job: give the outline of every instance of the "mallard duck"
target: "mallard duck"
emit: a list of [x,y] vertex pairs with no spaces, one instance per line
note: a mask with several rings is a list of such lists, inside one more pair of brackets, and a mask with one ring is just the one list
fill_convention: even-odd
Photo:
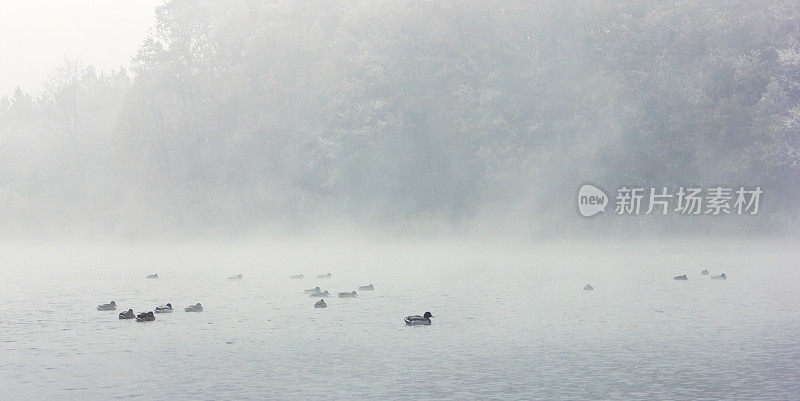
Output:
[[110,303],[106,304],[102,304],[97,306],[97,310],[103,311],[116,310],[116,306],[115,301],[112,300]]
[[431,318],[434,317],[430,312],[425,312],[423,316],[417,315],[413,315],[405,317],[404,322],[405,320],[406,325],[431,325]]
[[583,288],[583,290],[591,291],[595,288],[589,284],[586,284]]
[[235,280],[242,280],[243,276],[242,274],[238,274],[233,276],[228,277],[228,280],[234,281]]
[[155,312],[158,313],[169,313],[173,312],[173,309],[171,303],[167,303],[166,305],[158,306],[155,308]]
[[151,275],[147,275],[146,278],[151,279],[159,279],[158,274],[149,274]]
[[202,304],[198,303],[194,305],[192,305],[190,306],[185,308],[185,312],[202,312],[203,310]]
[[362,291],[373,291],[374,289],[373,283],[368,285],[364,286],[359,286],[359,290]]
[[722,280],[726,280],[727,277],[725,273],[723,273],[719,275],[712,275],[711,278],[712,279]]
[[127,312],[123,312],[119,313],[119,319],[134,319],[136,316],[131,308]]
[[327,305],[323,299],[321,299],[315,303],[314,308],[326,308],[327,306]]
[[326,291],[310,293],[309,296],[313,298],[322,297],[329,297],[330,295],[329,291],[328,290],[324,290]]
[[308,294],[312,294],[317,293],[321,291],[320,287],[316,287],[312,289],[308,289],[304,290],[304,293]]
[[316,276],[320,279],[331,278],[331,273],[325,273],[327,274],[318,275]]
[[155,317],[152,311],[144,313],[141,313],[136,316],[136,320],[137,322],[141,322],[154,321]]
[[298,274],[296,275],[292,275],[291,274],[290,279],[303,279],[304,277],[304,275],[302,274]]
[[355,297],[359,297],[358,296],[355,290],[351,292],[342,292],[338,293],[339,298]]
[[708,275],[710,274],[709,270],[705,269],[701,272],[701,275]]
[[688,277],[685,275],[681,275],[679,276],[675,276],[674,279],[677,280],[688,280]]

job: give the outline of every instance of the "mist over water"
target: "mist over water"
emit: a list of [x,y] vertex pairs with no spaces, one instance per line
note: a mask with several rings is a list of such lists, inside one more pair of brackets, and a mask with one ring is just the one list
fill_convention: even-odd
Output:
[[[458,399],[481,397],[560,399],[790,399],[798,390],[798,292],[800,253],[793,242],[719,242],[551,243],[545,244],[435,241],[397,242],[323,240],[307,241],[255,241],[247,243],[117,246],[87,245],[3,248],[0,320],[3,330],[0,397],[10,399],[56,398],[109,399],[331,398]],[[95,311],[95,305],[113,300],[124,310],[146,311],[170,301],[178,310],[148,323],[118,320],[115,312]],[[371,282],[376,288],[354,299],[326,298],[328,309],[313,309],[314,299],[301,292],[317,285],[332,292],[349,291]],[[401,317],[430,310],[434,315],[432,326],[406,327]],[[713,280],[699,274],[703,268],[728,275],[728,280]],[[200,301],[206,307],[203,313],[184,313],[181,308]],[[242,281],[227,281],[227,276],[243,273]],[[688,274],[688,282],[672,280],[677,274]],[[594,285],[595,291],[582,291],[586,283]],[[315,278],[330,271],[332,279]],[[288,278],[304,272],[302,281]],[[159,280],[144,278],[158,272]]]
[[[21,87],[0,95],[0,399],[410,399],[680,399],[795,399],[800,389],[800,291],[800,8],[795,0],[721,1],[425,1],[168,0],[92,7],[90,2],[5,7],[0,30],[0,87],[19,80]],[[28,83],[32,76],[61,48],[92,50],[66,56],[37,87]],[[150,322],[118,319],[118,312],[145,313],[169,302],[176,308]],[[331,293],[323,310],[303,291],[317,286]],[[432,312],[431,325],[407,326],[403,318]],[[115,31],[79,39],[91,27]],[[202,303],[202,313],[185,313],[183,307]],[[53,40],[41,26],[66,34]],[[138,42],[116,69],[114,60]],[[96,310],[113,299],[117,311]],[[353,291],[359,297],[339,298],[336,293]]]

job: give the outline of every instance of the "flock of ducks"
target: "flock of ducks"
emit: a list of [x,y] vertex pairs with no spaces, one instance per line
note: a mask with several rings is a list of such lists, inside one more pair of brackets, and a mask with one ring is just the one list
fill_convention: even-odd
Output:
[[[404,318],[405,324],[410,326],[421,325],[431,325],[431,320],[434,316],[430,312],[426,312],[422,315],[411,315]],[[135,319],[139,322],[155,321],[154,311],[136,314],[130,309],[126,312],[119,313],[119,319]],[[330,296],[330,292],[317,286],[311,289],[304,290],[304,293],[313,298],[324,298]],[[725,272],[719,275],[711,275],[708,269],[703,269],[700,274],[716,280],[727,280]],[[114,300],[109,303],[98,305],[97,309],[101,311],[109,311],[118,309]],[[155,307],[155,313],[169,313],[173,312],[173,308],[170,302],[165,305]],[[358,298],[357,290],[348,292],[338,292],[338,298]],[[198,303],[184,308],[185,312],[203,312],[202,304]],[[374,285],[371,284],[357,287],[359,291],[374,291]],[[324,299],[321,299],[314,304],[314,308],[327,308],[327,304]],[[243,274],[238,274],[227,278],[231,281],[238,281],[243,279]],[[317,275],[317,279],[328,279],[332,277],[331,273]],[[688,280],[688,276],[684,274],[678,276],[674,276],[674,280]],[[290,279],[304,279],[304,274],[290,275]],[[593,291],[594,287],[587,283],[582,289],[586,291]],[[152,274],[145,277],[149,279],[157,279],[159,274]]]
[[[128,311],[119,313],[119,319],[121,320],[136,319],[137,322],[147,322],[155,320],[155,315],[153,311],[145,312],[137,314],[134,313],[133,309],[129,309]],[[110,303],[98,305],[96,310],[103,311],[110,311],[118,309],[116,303],[112,300]],[[156,306],[155,309],[155,313],[170,313],[174,310],[170,302],[164,305]],[[202,312],[204,307],[199,303],[184,308],[185,312]],[[146,276],[147,279],[159,279],[158,274],[151,274]],[[241,273],[238,278],[241,279]]]
[[[322,298],[314,304],[314,308],[327,308],[327,304],[323,298],[331,296],[329,290],[323,290],[318,286],[313,288],[304,290],[303,292],[313,298]],[[431,318],[434,317],[430,312],[426,312],[422,315],[414,315],[406,316],[404,319],[405,324],[410,326],[423,325],[431,325]],[[349,292],[337,292],[339,298],[358,298],[358,292],[354,290]],[[372,283],[367,285],[358,286],[358,291],[374,291],[375,287]],[[327,274],[317,275],[317,279],[327,279],[332,277],[331,273],[325,273]],[[289,276],[290,279],[304,279],[304,274],[297,274]]]
[[[704,269],[701,273],[701,275],[710,275],[710,278],[716,280],[726,280],[727,278],[725,273],[718,275],[711,275],[708,269]],[[674,280],[688,280],[688,276],[684,274],[685,275],[673,276]],[[587,283],[582,289],[588,291],[593,291],[594,287],[590,284]]]
[[[726,274],[724,273],[723,273],[719,275],[711,275],[709,271],[710,270],[704,269],[700,274],[707,277],[709,274],[711,279],[720,280],[726,280],[727,278]],[[685,274],[677,276],[675,276],[674,279],[683,281],[684,280],[688,280],[688,276]]]
[[[135,319],[139,322],[155,321],[155,316],[152,311],[136,314],[131,308],[126,312],[119,313],[119,319]],[[411,315],[404,318],[405,325],[430,325],[433,316],[430,312],[426,312],[422,315]],[[313,298],[323,298],[330,296],[330,292],[317,286],[311,289],[304,290],[304,293]],[[716,280],[727,280],[725,272],[719,275],[711,275],[708,269],[704,269],[700,274]],[[98,305],[97,309],[101,311],[108,311],[118,309],[114,300],[109,303]],[[174,310],[170,302],[165,305],[155,307],[155,313],[170,313]],[[357,290],[348,292],[338,292],[338,298],[358,298]],[[184,308],[185,312],[203,312],[202,304],[198,303]],[[374,291],[374,285],[371,284],[357,287],[359,291]],[[314,308],[327,308],[327,304],[324,299],[321,299],[314,304]],[[238,281],[243,279],[243,274],[238,274],[227,278],[231,281]],[[317,279],[328,279],[332,277],[331,273],[317,275]],[[688,276],[684,274],[678,276],[674,276],[674,280],[688,280]],[[304,279],[304,274],[290,275],[290,279]],[[594,287],[587,283],[582,289],[586,291],[593,291]],[[157,279],[159,274],[152,274],[145,277],[149,279]]]
[[[119,319],[123,320],[134,319],[138,322],[147,322],[155,320],[155,315],[153,311],[135,314],[132,308],[127,311],[119,313]],[[425,312],[422,316],[418,315],[412,315],[404,318],[405,325],[430,325],[433,315],[429,312]],[[317,287],[305,290],[304,293],[314,298],[322,298],[330,296],[330,292]],[[155,306],[155,313],[171,313],[174,309],[170,302],[165,305]],[[96,310],[103,311],[112,311],[117,309],[116,303],[112,300],[110,303],[98,305]],[[184,308],[184,312],[203,312],[202,304],[198,303]],[[338,298],[357,298],[358,294],[356,290],[348,292],[338,292]],[[370,284],[357,287],[359,291],[374,291],[374,285]],[[314,308],[327,308],[327,304],[324,299],[321,299],[314,304]],[[229,281],[238,281],[243,279],[242,273],[232,276],[227,277]],[[332,277],[331,272],[325,274],[317,275],[317,279],[328,279]],[[291,275],[289,279],[304,279],[304,274],[298,274],[296,275]],[[151,274],[146,276],[147,279],[158,279],[158,274]]]
[[[127,311],[119,313],[119,320],[135,319],[139,322],[155,321],[155,316],[152,311],[135,314],[132,308]],[[116,303],[112,300],[110,303],[98,305],[96,310],[103,311],[112,311],[117,309]],[[169,313],[173,312],[173,308],[170,302],[167,304],[155,307],[155,313]],[[198,303],[184,308],[185,312],[203,312],[202,304]]]

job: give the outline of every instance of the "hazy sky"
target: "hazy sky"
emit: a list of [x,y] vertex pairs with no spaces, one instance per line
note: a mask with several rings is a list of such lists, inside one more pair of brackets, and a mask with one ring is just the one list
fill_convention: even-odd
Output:
[[154,8],[164,0],[0,0],[0,96],[12,93],[17,85],[30,92],[38,92],[51,71],[63,62],[64,56],[79,57],[84,62],[105,70],[114,69],[122,65],[126,66],[154,21]]

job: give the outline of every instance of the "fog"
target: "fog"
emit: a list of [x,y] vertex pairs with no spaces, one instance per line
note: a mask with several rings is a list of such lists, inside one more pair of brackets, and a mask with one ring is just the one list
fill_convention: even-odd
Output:
[[154,7],[164,2],[159,0],[141,0],[133,2],[112,2],[89,0],[77,0],[54,2],[39,0],[3,0],[0,21],[0,51],[4,62],[0,63],[0,94],[11,95],[17,86],[29,93],[39,94],[49,75],[63,63],[65,57],[80,58],[100,69],[113,70],[127,65],[155,21]]
[[470,1],[352,1],[240,0],[4,2],[0,8],[0,371],[0,399],[548,399],[743,399],[790,399],[798,394],[800,247],[800,6],[796,0]]
[[[241,1],[168,1],[154,8],[151,26],[120,29],[122,38],[70,33],[59,38],[79,45],[62,47],[51,31],[33,30],[36,11],[30,7],[15,24],[4,26],[3,60],[26,59],[25,70],[40,68],[22,39],[67,59],[51,71],[38,90],[15,90],[0,99],[0,229],[7,238],[239,238],[253,235],[347,231],[410,235],[587,236],[781,235],[797,233],[800,189],[800,89],[800,11],[790,1],[542,2],[271,2]],[[759,186],[764,192],[758,215],[686,216],[678,215],[618,216],[613,213],[614,190],[626,185],[654,188]],[[587,219],[577,213],[576,190],[587,182],[604,189],[613,203],[602,215]],[[119,69],[111,66],[94,41],[109,41],[124,50],[139,32],[147,32]],[[88,19],[106,20],[124,9],[88,4]],[[4,80],[31,80],[18,69],[4,71]],[[70,55],[71,48],[90,50]]]
[[[550,241],[545,243],[498,241],[362,239],[322,237],[316,239],[227,241],[143,244],[73,243],[2,245],[0,256],[0,315],[4,335],[0,345],[0,399],[67,399],[105,400],[117,397],[149,399],[340,399],[632,399],[791,399],[797,392],[797,342],[800,269],[797,241]],[[320,310],[303,290],[318,286],[335,294],[373,283],[375,291],[359,291],[358,298],[325,297],[328,307]],[[147,323],[117,319],[117,313],[131,308],[139,314],[169,302],[178,309]],[[431,326],[405,326],[403,316],[433,312]],[[728,280],[713,280],[699,274],[703,268],[728,275]],[[119,310],[97,311],[95,305],[115,300]],[[203,313],[184,313],[181,308],[201,302]],[[688,274],[688,281],[672,280],[675,274]],[[225,280],[236,273],[244,275],[241,280]],[[288,278],[303,272],[305,279]],[[332,278],[316,278],[330,271]],[[589,282],[595,290],[581,290]],[[159,279],[144,278],[157,272]]]

